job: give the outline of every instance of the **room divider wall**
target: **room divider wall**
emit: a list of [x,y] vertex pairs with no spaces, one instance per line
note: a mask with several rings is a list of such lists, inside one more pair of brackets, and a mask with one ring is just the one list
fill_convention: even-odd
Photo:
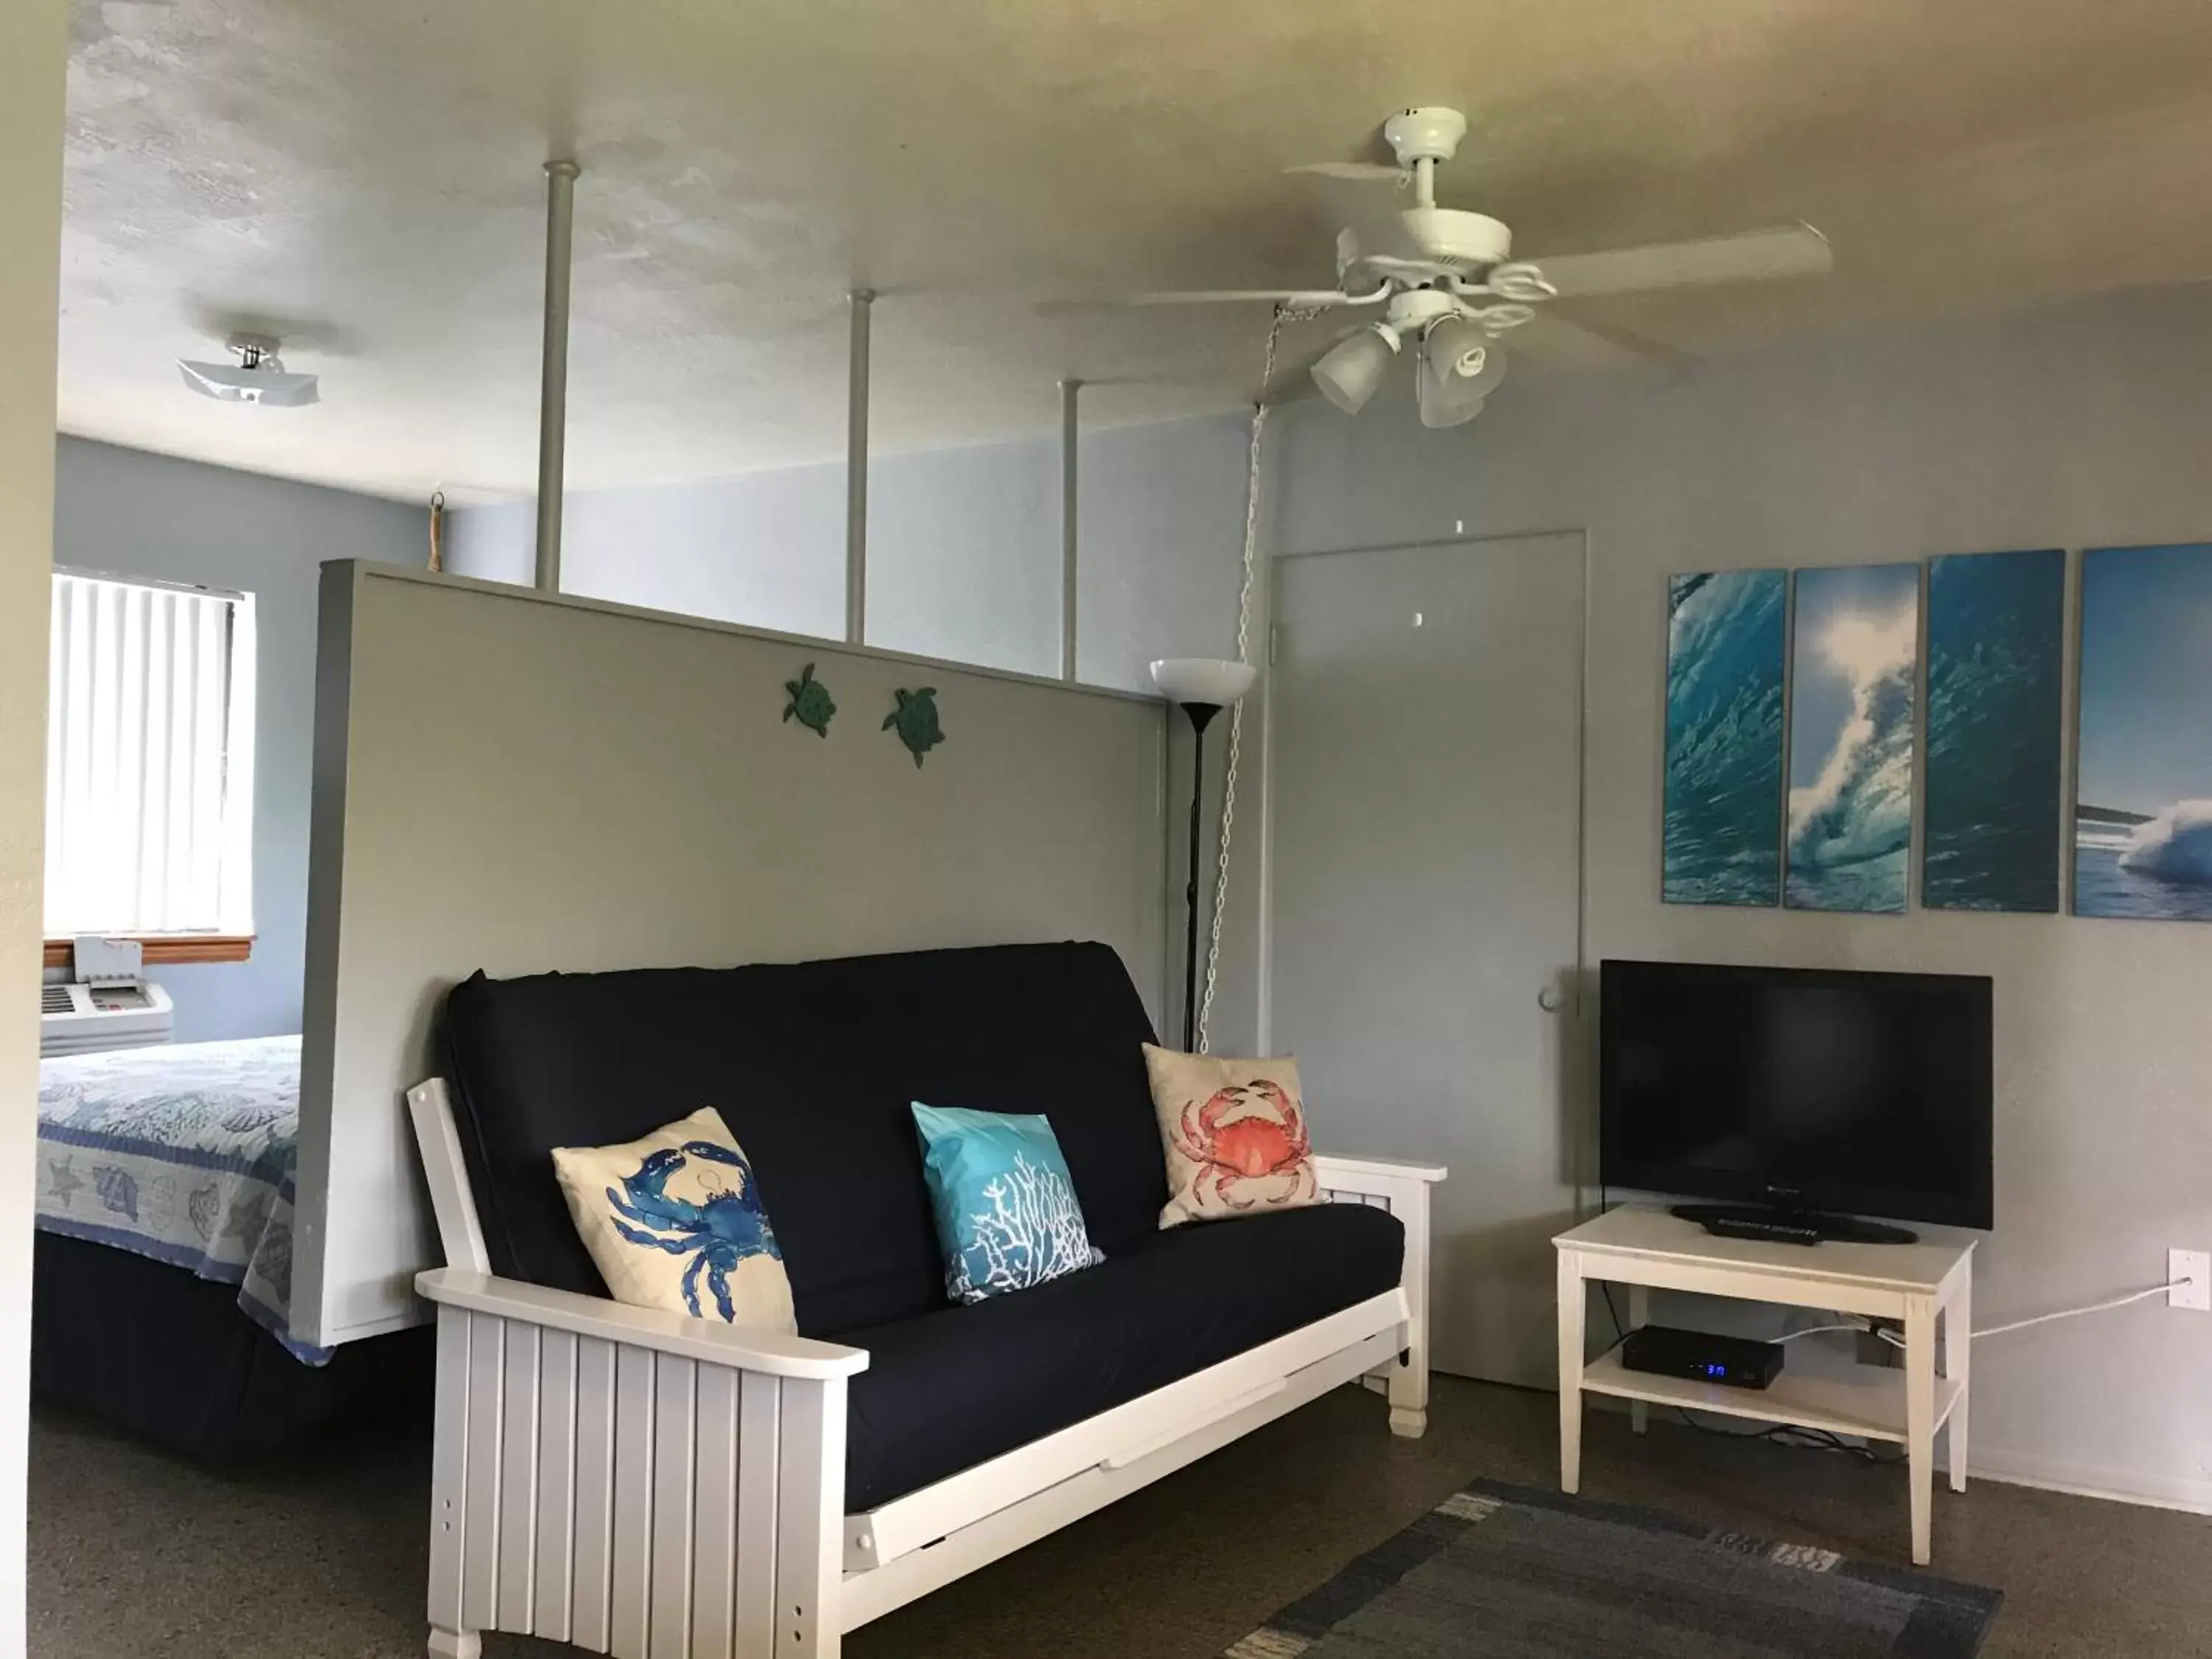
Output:
[[[432,1020],[446,988],[465,975],[782,960],[934,946],[1062,939],[1097,939],[1119,951],[1158,1019],[1166,958],[1164,705],[1149,698],[382,565],[338,562],[323,571],[294,1313],[295,1335],[328,1346],[422,1321],[412,1275],[441,1261],[407,1127],[404,1091],[433,1073]],[[932,689],[944,738],[920,763],[884,721],[906,691]],[[838,708],[823,735],[783,713],[807,664]]]

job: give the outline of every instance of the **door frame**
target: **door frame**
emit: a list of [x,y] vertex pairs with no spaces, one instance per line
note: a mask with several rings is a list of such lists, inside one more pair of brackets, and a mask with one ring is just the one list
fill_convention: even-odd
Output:
[[[1577,639],[1576,705],[1575,915],[1571,1015],[1578,1026],[1593,992],[1587,955],[1589,893],[1588,825],[1592,588],[1591,535],[1586,526],[1460,533],[1432,538],[1362,544],[1350,547],[1273,553],[1265,561],[1266,652],[1269,671],[1274,666],[1282,593],[1281,569],[1293,562],[1342,557],[1416,548],[1480,548],[1486,544],[1552,538],[1575,538],[1580,548],[1581,613]],[[1255,932],[1255,1026],[1258,1052],[1269,1054],[1274,1048],[1273,955],[1275,928],[1275,843],[1278,805],[1275,760],[1278,711],[1274,676],[1271,671],[1261,679],[1261,791]],[[1596,1188],[1595,1071],[1588,1077],[1587,1097],[1574,1102],[1570,1154],[1578,1214],[1589,1212]],[[1562,1082],[1571,1089],[1582,1079],[1563,1066]]]

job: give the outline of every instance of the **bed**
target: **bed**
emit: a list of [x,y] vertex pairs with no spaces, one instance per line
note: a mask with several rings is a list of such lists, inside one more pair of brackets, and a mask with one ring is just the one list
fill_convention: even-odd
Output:
[[41,1062],[33,1309],[33,1389],[44,1397],[82,1407],[186,1453],[223,1462],[276,1451],[310,1430],[370,1407],[427,1400],[428,1357],[418,1332],[325,1349],[295,1340],[290,1330],[295,1163],[299,1127],[300,1037],[286,1036],[58,1057]]

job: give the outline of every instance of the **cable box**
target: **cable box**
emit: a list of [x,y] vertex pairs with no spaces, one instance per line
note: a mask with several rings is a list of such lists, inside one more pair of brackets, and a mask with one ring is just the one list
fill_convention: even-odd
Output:
[[1765,1389],[1781,1372],[1785,1352],[1781,1344],[1660,1326],[1644,1326],[1629,1333],[1620,1345],[1621,1364],[1629,1370],[1685,1378],[1751,1389]]

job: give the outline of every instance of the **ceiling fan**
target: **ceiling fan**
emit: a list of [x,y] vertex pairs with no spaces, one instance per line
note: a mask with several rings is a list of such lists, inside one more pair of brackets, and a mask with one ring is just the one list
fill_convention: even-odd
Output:
[[1829,244],[1805,223],[1742,234],[1532,261],[1514,258],[1510,228],[1495,217],[1436,203],[1436,167],[1454,156],[1468,129],[1462,113],[1443,107],[1415,107],[1393,114],[1382,129],[1397,164],[1323,163],[1291,168],[1289,172],[1388,184],[1391,196],[1366,193],[1337,240],[1335,289],[1158,292],[1129,296],[1118,303],[1147,306],[1265,301],[1295,313],[1380,306],[1382,315],[1346,333],[1312,364],[1310,373],[1324,396],[1346,413],[1358,413],[1408,348],[1416,360],[1419,418],[1429,428],[1451,427],[1474,418],[1506,371],[1501,337],[1534,319],[1546,302],[1655,289],[1823,275],[1833,265]]

